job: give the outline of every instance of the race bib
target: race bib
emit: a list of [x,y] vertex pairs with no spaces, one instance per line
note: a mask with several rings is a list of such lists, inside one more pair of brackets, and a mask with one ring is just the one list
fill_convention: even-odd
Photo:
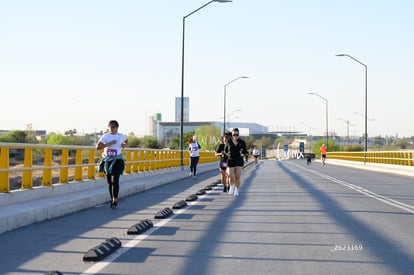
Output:
[[116,157],[117,155],[117,150],[115,149],[108,149],[107,152],[107,156],[110,157]]

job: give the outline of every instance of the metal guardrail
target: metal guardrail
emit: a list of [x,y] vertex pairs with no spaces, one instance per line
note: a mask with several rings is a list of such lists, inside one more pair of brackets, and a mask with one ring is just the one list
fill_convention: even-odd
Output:
[[[414,166],[414,151],[367,151],[366,154],[366,162],[372,163],[387,164],[407,166]],[[364,152],[328,152],[326,156],[330,159],[334,159],[350,161],[364,162]]]
[[[12,178],[22,174],[20,189],[32,189],[34,185],[34,177],[41,177],[41,186],[52,186],[54,177],[58,177],[58,183],[69,183],[70,180],[75,182],[87,179],[91,180],[104,177],[103,173],[98,172],[97,166],[103,150],[97,150],[92,146],[78,146],[14,143],[0,143],[0,193],[10,192],[11,188],[10,183]],[[132,174],[181,166],[181,157],[180,150],[156,149],[128,148],[124,148],[123,153],[125,160],[125,174]],[[213,152],[208,152],[200,151],[200,163],[216,162],[217,158]],[[189,152],[184,150],[184,165],[189,165]],[[15,161],[10,165],[12,159],[14,160],[16,155],[20,161]]]

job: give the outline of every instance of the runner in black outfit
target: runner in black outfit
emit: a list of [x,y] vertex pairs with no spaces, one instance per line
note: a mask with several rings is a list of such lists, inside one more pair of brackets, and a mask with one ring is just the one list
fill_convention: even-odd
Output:
[[241,175],[244,164],[244,160],[243,155],[245,155],[249,152],[247,152],[246,144],[243,140],[239,138],[239,128],[234,128],[232,132],[232,138],[227,143],[224,150],[226,155],[228,158],[228,162],[230,182],[229,194],[231,195],[238,196],[241,183],[240,180]]
[[223,185],[223,192],[228,192],[228,177],[227,172],[228,168],[227,161],[227,157],[224,152],[224,149],[227,142],[231,137],[231,133],[227,132],[222,137],[222,142],[217,148],[215,154],[217,156],[219,156],[219,169],[221,177],[221,181]]

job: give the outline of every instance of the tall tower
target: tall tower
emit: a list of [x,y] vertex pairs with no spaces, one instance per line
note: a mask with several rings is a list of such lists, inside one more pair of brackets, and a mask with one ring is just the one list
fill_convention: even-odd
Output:
[[[181,97],[176,97],[175,100],[175,122],[180,122],[181,120]],[[188,96],[183,98],[184,102],[184,106],[183,121],[185,122],[189,122],[189,100]]]
[[155,134],[154,136],[158,139],[156,140],[160,140],[160,124],[159,124],[162,120],[162,118],[161,113],[155,113],[154,116],[154,121],[153,121],[155,130]]

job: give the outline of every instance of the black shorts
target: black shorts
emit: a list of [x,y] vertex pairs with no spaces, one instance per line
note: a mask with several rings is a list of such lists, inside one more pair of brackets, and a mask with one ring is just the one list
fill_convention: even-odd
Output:
[[233,167],[243,167],[244,165],[244,160],[242,159],[239,159],[235,160],[229,160],[228,163],[228,167],[232,168]]
[[225,171],[227,168],[228,167],[227,162],[219,161],[219,169],[223,171]]

